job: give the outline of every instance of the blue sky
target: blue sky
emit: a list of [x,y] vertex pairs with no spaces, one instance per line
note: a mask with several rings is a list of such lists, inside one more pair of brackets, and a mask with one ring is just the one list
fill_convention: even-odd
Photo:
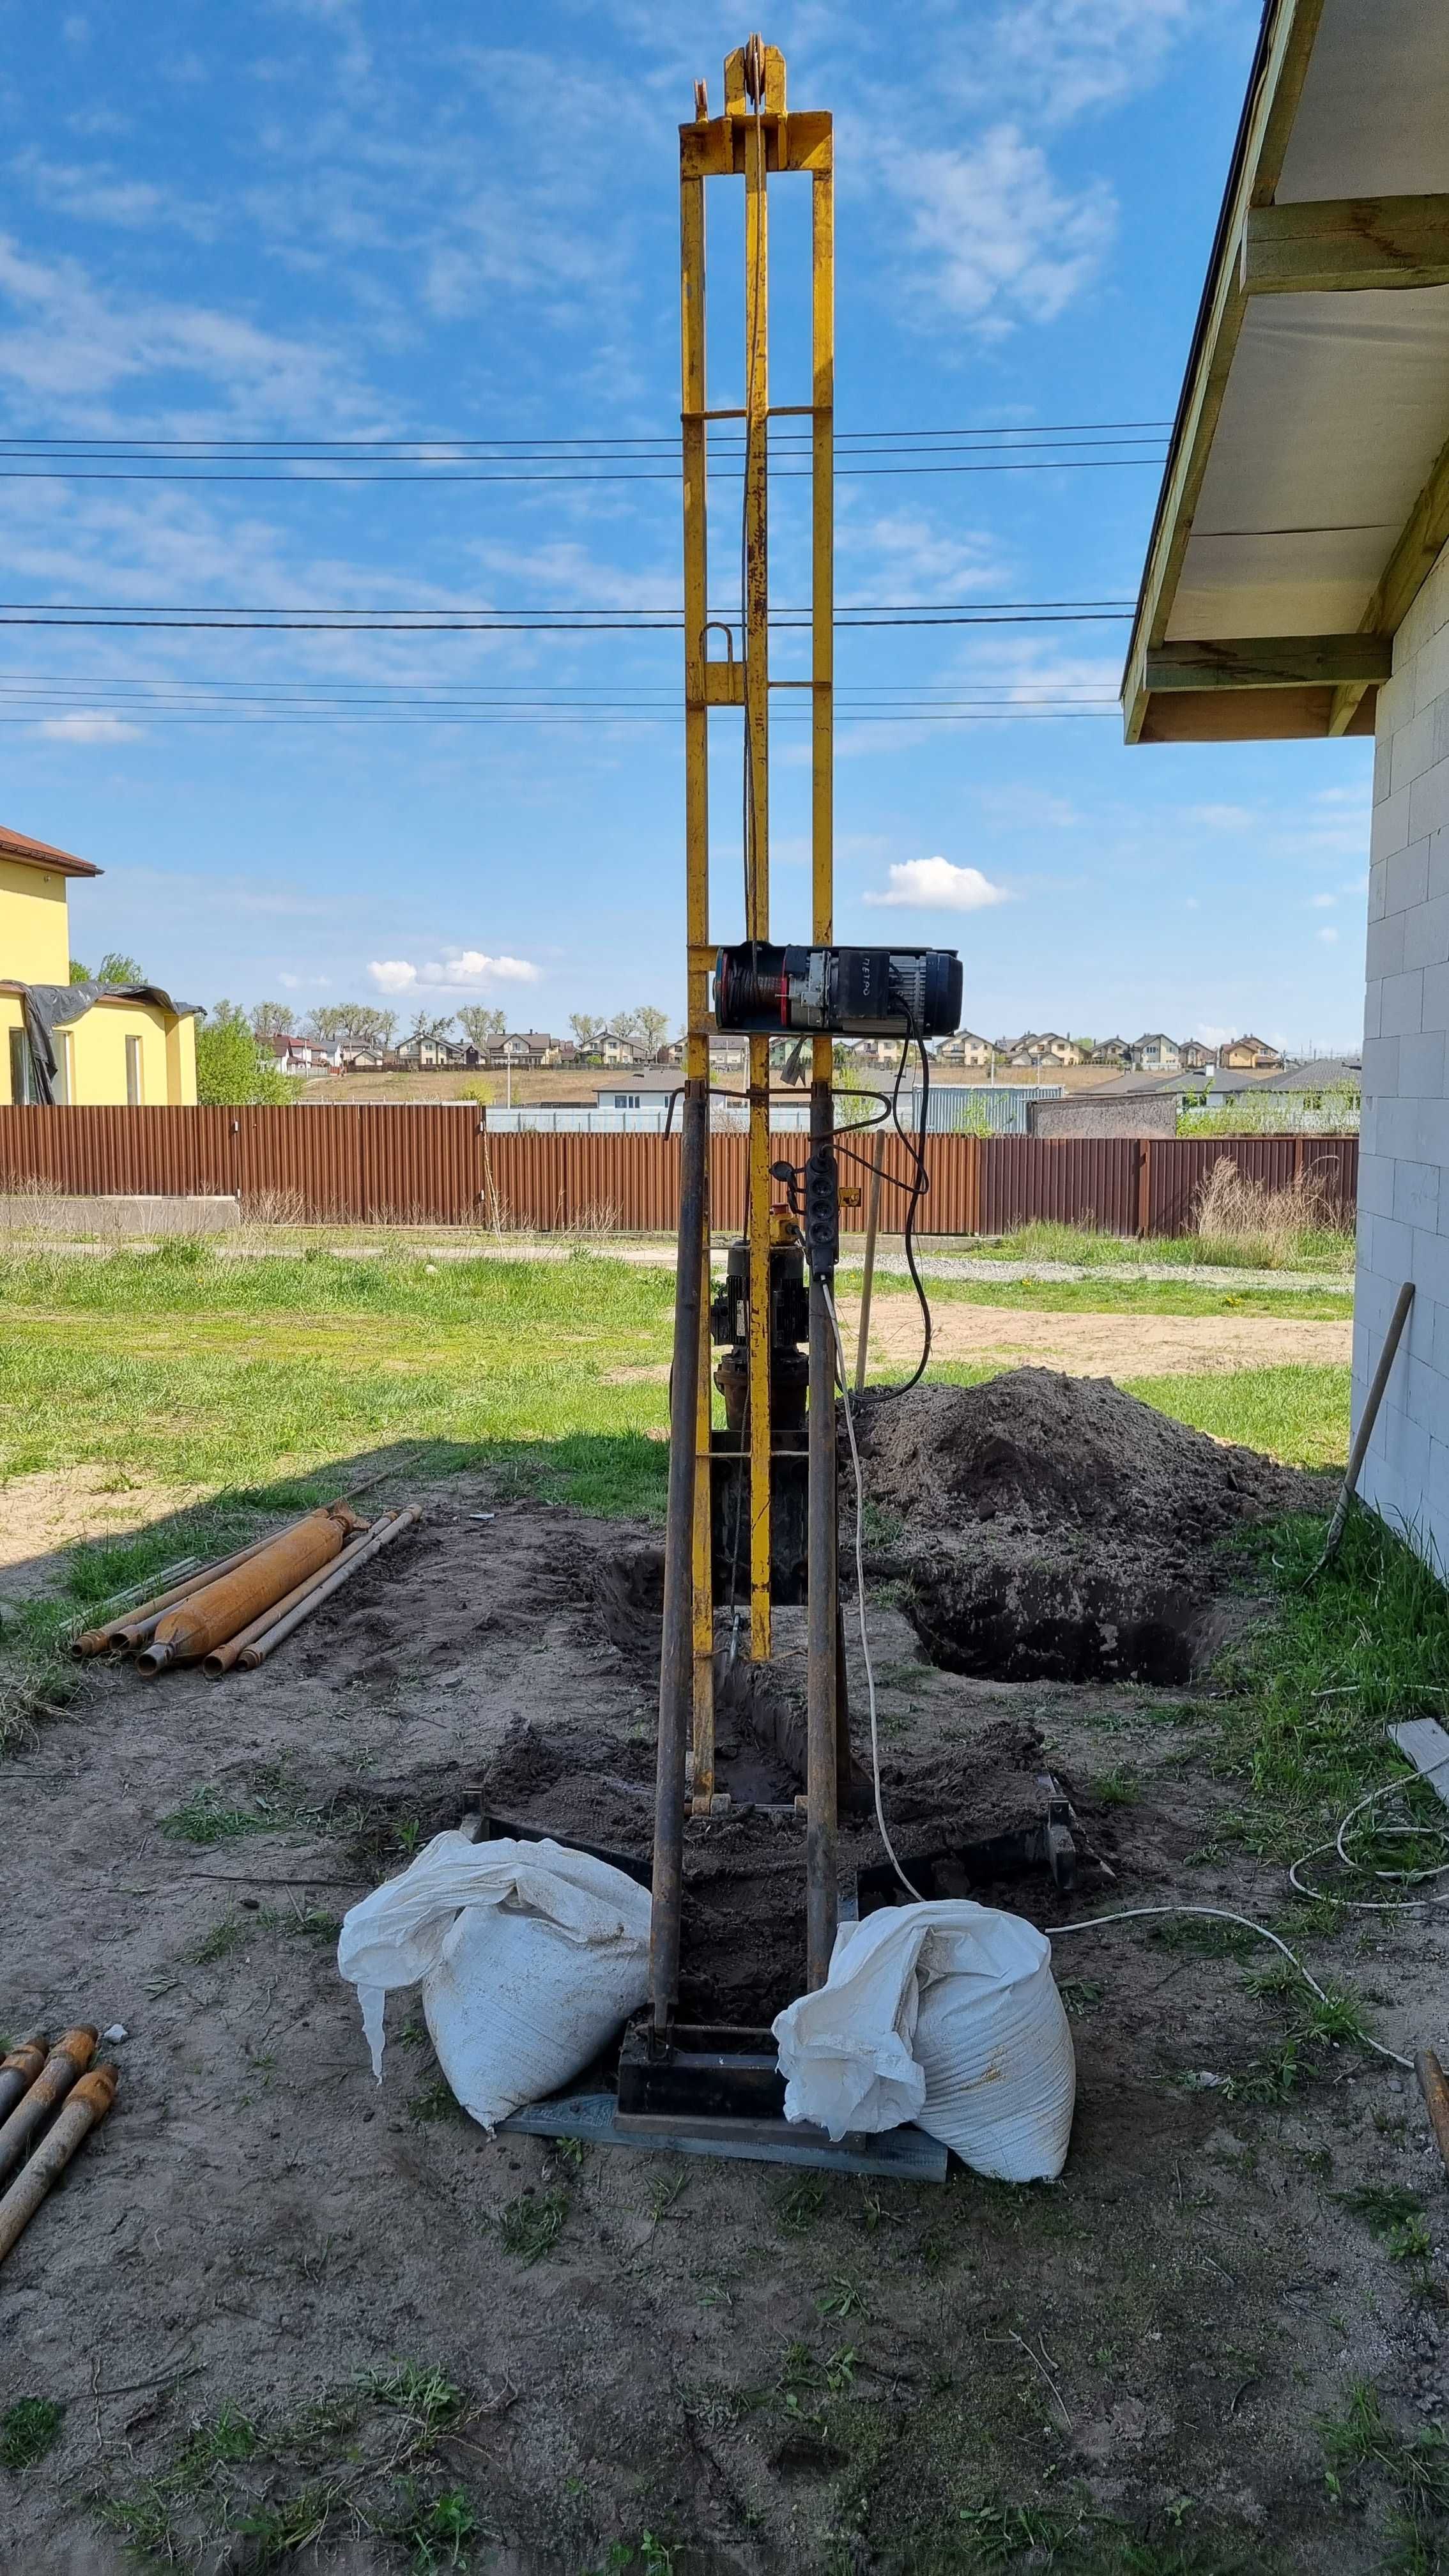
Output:
[[[0,92],[0,434],[8,441],[616,440],[667,437],[677,421],[677,123],[749,22],[685,0],[504,9],[370,0],[151,0],[144,11],[9,4]],[[108,873],[72,896],[72,941],[83,958],[119,945],[187,999],[392,1000],[404,1018],[479,998],[534,1026],[683,995],[679,642],[670,634],[65,633],[16,625],[1,635],[3,822],[94,858]],[[1360,1031],[1370,748],[1361,742],[1123,750],[1116,716],[1029,713],[1114,696],[1128,628],[1101,623],[870,630],[841,640],[838,681],[868,721],[841,724],[837,780],[837,935],[958,944],[970,1026],[1225,1035],[1247,1026],[1293,1045],[1354,1043]],[[1165,421],[1173,410],[1257,22],[1248,0],[877,0],[869,9],[790,0],[764,28],[787,53],[792,104],[831,106],[838,120],[838,421],[842,431],[980,431]],[[12,453],[0,489],[4,600],[226,609],[668,607],[678,600],[678,492],[669,477],[537,482],[136,481],[156,468],[94,454],[63,482]],[[839,482],[839,597],[846,602],[1120,600],[1135,593],[1159,475],[1149,462],[1032,472],[899,472],[900,443]],[[804,399],[805,182],[774,190],[773,398]],[[776,935],[808,928],[804,740],[781,726],[772,787]],[[738,192],[710,190],[712,399],[738,400]],[[738,720],[716,718],[717,933],[738,931]],[[782,477],[774,498],[774,597],[801,597],[804,484]],[[726,604],[737,550],[737,485],[717,483],[715,583]],[[308,722],[217,721],[218,706],[279,695]],[[891,713],[892,709],[983,698],[1004,714],[960,723]],[[476,718],[438,723],[441,694]]]

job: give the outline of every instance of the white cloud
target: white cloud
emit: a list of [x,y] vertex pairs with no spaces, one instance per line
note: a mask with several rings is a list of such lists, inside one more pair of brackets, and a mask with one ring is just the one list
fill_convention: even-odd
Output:
[[1326,927],[1319,930],[1317,935],[1320,942],[1328,945],[1337,944],[1339,937],[1339,933],[1336,927]]
[[945,305],[989,336],[1001,336],[1022,319],[1053,322],[1093,276],[1115,233],[1117,204],[1108,183],[1098,178],[1074,194],[1056,183],[1044,153],[1011,123],[994,126],[967,152],[938,149],[905,154],[892,147],[881,171],[911,210],[913,243],[935,266],[934,292]]
[[1199,899],[1195,897],[1188,897],[1185,902],[1185,908],[1191,910],[1195,911],[1200,908]]
[[1210,803],[1186,809],[1186,819],[1208,830],[1223,832],[1234,832],[1246,830],[1253,824],[1255,818],[1249,810],[1240,806]]
[[855,516],[863,505],[848,485],[843,489],[837,543],[841,559],[866,566],[867,596],[893,601],[912,594],[941,599],[961,593],[984,592],[1008,579],[995,538],[980,533],[938,530],[925,510],[904,507],[863,518]]
[[164,222],[190,231],[209,234],[213,228],[201,209],[191,207],[173,193],[147,181],[120,176],[103,164],[81,165],[52,162],[32,150],[18,156],[11,164],[12,175],[28,188],[40,204],[72,220],[97,222],[134,230]]
[[332,356],[317,342],[268,333],[230,312],[154,298],[127,304],[108,300],[74,259],[48,261],[28,256],[11,237],[0,236],[0,303],[19,317],[0,329],[0,376],[33,397],[57,399],[93,395],[148,376],[201,378],[212,398],[222,393],[250,411],[286,418],[353,416],[357,401]]
[[34,728],[41,739],[57,742],[92,745],[112,745],[140,739],[142,729],[113,715],[101,712],[77,711],[43,720]]
[[1061,126],[1090,111],[1113,105],[1152,83],[1173,41],[1188,29],[1192,0],[1011,0],[993,22],[981,58],[992,87],[1031,101],[1037,117]]
[[414,964],[405,960],[371,961],[368,972],[380,990],[397,995],[426,989],[467,991],[495,984],[530,984],[539,981],[540,969],[531,962],[506,954],[494,955],[470,949],[449,949],[443,959]]
[[1319,909],[1332,909],[1336,903],[1337,898],[1333,893],[1321,892],[1310,898],[1310,908]]
[[993,883],[976,867],[953,864],[940,855],[925,859],[895,863],[888,869],[889,885],[886,891],[865,893],[863,900],[867,906],[929,908],[965,912],[986,908],[1010,899],[1006,889]]
[[997,821],[1029,827],[1071,828],[1083,820],[1079,811],[1067,798],[1025,785],[1014,785],[1006,788],[983,790],[978,800],[983,811]]

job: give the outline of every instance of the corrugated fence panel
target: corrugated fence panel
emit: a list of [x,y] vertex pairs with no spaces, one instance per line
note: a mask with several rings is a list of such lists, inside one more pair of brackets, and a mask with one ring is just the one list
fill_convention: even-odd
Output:
[[1006,1233],[1035,1220],[1051,1220],[1121,1234],[1137,1231],[1137,1140],[1113,1137],[1042,1139],[1027,1137],[998,1137],[981,1141],[982,1172],[979,1232],[990,1235]]
[[[250,1208],[279,1219],[472,1223],[545,1231],[672,1233],[678,1220],[679,1139],[655,1134],[489,1134],[473,1106],[335,1103],[297,1115],[293,1108],[0,1108],[0,1187],[37,1186],[70,1195],[239,1195]],[[1313,1181],[1331,1219],[1353,1225],[1358,1165],[1358,1139],[1307,1135],[1222,1139],[980,1137],[945,1134],[923,1140],[930,1185],[918,1215],[921,1234],[1002,1234],[1039,1218],[1086,1225],[1124,1235],[1189,1232],[1211,1167],[1222,1159],[1273,1190]],[[711,1226],[718,1235],[743,1226],[748,1148],[744,1134],[716,1133],[711,1138]],[[842,1186],[860,1198],[842,1208],[842,1232],[859,1233],[866,1221],[876,1140],[868,1130],[843,1130],[839,1140]],[[899,1233],[915,1168],[912,1148],[890,1132],[882,1155],[882,1227]],[[803,1165],[809,1138],[789,1131],[772,1137],[772,1160]]]
[[0,1106],[0,1174],[8,1186],[36,1184],[69,1194],[227,1195],[237,1187],[231,1122],[240,1114],[219,1109],[107,1106],[64,1109]]
[[1248,1179],[1275,1191],[1289,1188],[1300,1181],[1316,1190],[1331,1221],[1351,1228],[1355,1220],[1358,1167],[1358,1138],[1349,1136],[1279,1135],[1230,1139],[1185,1138],[1143,1141],[1148,1174],[1147,1197],[1148,1230],[1155,1235],[1181,1235],[1191,1231],[1208,1175],[1216,1162],[1228,1160]]
[[291,1106],[252,1106],[232,1111],[237,1130],[239,1194],[249,1206],[279,1222],[313,1215],[328,1219],[360,1219],[367,1214],[360,1185],[360,1108],[339,1104],[316,1114],[318,1133],[312,1136],[313,1115],[308,1116],[305,1130]]
[[400,1119],[397,1109],[385,1103],[361,1105],[355,1113],[360,1123],[357,1185],[368,1215],[400,1221],[463,1223],[476,1220],[484,1213],[485,1183],[482,1121],[477,1106],[419,1104],[406,1107]]

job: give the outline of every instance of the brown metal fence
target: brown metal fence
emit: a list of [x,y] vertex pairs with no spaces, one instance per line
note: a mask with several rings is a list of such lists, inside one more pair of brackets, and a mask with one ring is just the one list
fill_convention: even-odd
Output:
[[[464,1223],[550,1232],[672,1232],[678,1220],[679,1140],[638,1134],[489,1134],[477,1107],[336,1103],[299,1113],[293,1108],[0,1108],[0,1189],[37,1187],[66,1195],[235,1195],[252,1211],[281,1220]],[[1226,1158],[1253,1179],[1278,1189],[1311,1174],[1320,1186],[1326,1213],[1347,1226],[1354,1222],[1358,1140],[1318,1136],[1222,1139],[1038,1138],[938,1135],[924,1140],[930,1187],[919,1218],[921,1232],[952,1235],[1001,1234],[1039,1218],[1086,1225],[1125,1236],[1187,1233],[1211,1165]],[[717,1231],[736,1229],[744,1222],[745,1136],[722,1133],[711,1140],[712,1222]],[[841,1210],[845,1232],[863,1227],[872,1139],[841,1137],[842,1183],[861,1197]],[[913,1158],[894,1135],[884,1143],[882,1224],[899,1230]],[[804,1135],[776,1136],[774,1157],[799,1165],[808,1149]]]

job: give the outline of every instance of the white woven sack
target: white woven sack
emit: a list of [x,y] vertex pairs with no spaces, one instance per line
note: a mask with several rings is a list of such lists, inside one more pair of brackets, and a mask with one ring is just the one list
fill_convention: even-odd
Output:
[[459,2103],[488,2129],[520,2106],[552,2093],[581,2071],[647,1997],[651,1901],[648,1891],[608,1864],[554,1843],[499,1840],[476,1844],[459,1832],[436,1836],[402,1875],[378,1888],[345,1915],[338,1946],[338,1971],[357,1987],[374,2073],[382,2081],[385,1991],[422,1982],[425,2018],[444,2074]]
[[1056,2177],[1065,2161],[1075,2099],[1075,2065],[1069,2026],[1053,1979],[1049,1941],[1021,1918],[963,1900],[941,1900],[882,1911],[839,1930],[825,1986],[790,2005],[773,2024],[786,2085],[786,2117],[817,2122],[836,2141],[850,2131],[879,2131],[913,2120],[983,2175],[1016,2183]]

